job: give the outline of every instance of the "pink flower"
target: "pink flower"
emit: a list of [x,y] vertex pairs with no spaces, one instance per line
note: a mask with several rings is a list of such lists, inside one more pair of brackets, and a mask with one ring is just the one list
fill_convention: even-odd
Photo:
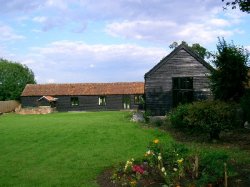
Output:
[[143,174],[144,173],[144,169],[140,166],[138,165],[134,165],[132,168],[133,171],[138,173]]

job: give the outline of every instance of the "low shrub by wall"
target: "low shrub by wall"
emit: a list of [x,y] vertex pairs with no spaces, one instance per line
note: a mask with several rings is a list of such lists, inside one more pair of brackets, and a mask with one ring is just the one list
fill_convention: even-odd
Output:
[[14,100],[9,100],[11,101],[0,101],[0,113],[5,113],[15,111],[16,108],[20,106],[20,103]]

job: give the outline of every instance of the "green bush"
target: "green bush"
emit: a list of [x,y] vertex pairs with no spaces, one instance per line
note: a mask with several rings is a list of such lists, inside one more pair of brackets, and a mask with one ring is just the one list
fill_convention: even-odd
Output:
[[219,139],[220,132],[226,129],[232,129],[237,123],[237,105],[232,103],[227,103],[220,101],[200,101],[192,104],[179,106],[171,113],[169,117],[173,126],[176,127],[185,127],[189,129],[194,129],[205,132],[209,133],[211,139]]
[[150,119],[151,114],[152,116],[151,111],[147,110],[146,110],[143,115],[144,119],[146,123],[149,123]]
[[206,184],[212,183],[217,184],[223,181],[224,177],[225,167],[225,163],[227,164],[226,168],[228,176],[234,176],[236,173],[233,167],[230,163],[230,159],[228,155],[225,152],[221,151],[215,151],[217,152],[212,152],[204,154],[200,156],[199,175],[200,175],[199,178],[196,183],[199,186],[203,186]]
[[176,128],[186,128],[188,126],[188,122],[185,119],[185,118],[188,114],[188,112],[190,105],[186,104],[184,105],[180,105],[169,113],[167,118],[168,119],[170,120],[172,125]]
[[240,103],[242,109],[244,114],[244,120],[250,122],[250,108],[249,110],[250,102],[250,91],[248,92],[241,98]]

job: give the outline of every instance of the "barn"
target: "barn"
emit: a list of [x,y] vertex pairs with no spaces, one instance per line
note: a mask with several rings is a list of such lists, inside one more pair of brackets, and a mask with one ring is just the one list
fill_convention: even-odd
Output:
[[21,98],[22,108],[32,107],[45,106],[55,107],[57,111],[88,111],[111,110],[134,109],[142,109],[142,100],[144,93],[144,82],[124,82],[122,83],[85,83],[63,84],[28,84],[22,93]]
[[153,115],[164,115],[172,108],[176,106],[181,103],[186,103],[198,100],[206,99],[211,97],[211,92],[209,86],[209,79],[208,77],[212,70],[213,72],[213,67],[206,62],[201,58],[189,47],[183,43],[176,48],[168,55],[164,58],[157,64],[148,72],[144,75],[145,81],[145,95],[146,109]]
[[147,111],[152,115],[165,115],[172,108],[184,103],[211,98],[212,96],[210,89],[208,77],[213,69],[213,67],[206,62],[189,47],[186,44],[182,43],[164,58],[149,71],[144,75],[145,83],[141,82],[99,83],[86,83],[64,84],[27,84],[21,96],[22,107],[27,107],[48,106],[55,107],[57,111],[72,111],[111,110],[134,109],[141,109],[145,106]]

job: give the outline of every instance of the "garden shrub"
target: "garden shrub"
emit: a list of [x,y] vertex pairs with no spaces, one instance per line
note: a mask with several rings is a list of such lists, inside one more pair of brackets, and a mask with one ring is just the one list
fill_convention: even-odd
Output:
[[250,122],[250,108],[249,110],[250,104],[250,90],[241,98],[240,103],[241,107],[243,111],[244,116],[244,120]]
[[229,176],[233,176],[236,174],[231,164],[230,163],[229,157],[225,152],[221,151],[213,151],[215,152],[206,153],[200,156],[200,163],[199,168],[200,172],[200,176],[196,183],[198,186],[202,186],[205,184],[213,183],[214,184],[218,183],[216,184],[222,183],[222,182],[224,179],[225,165],[223,164],[227,163],[227,175]]
[[146,123],[149,123],[150,119],[151,114],[152,116],[151,111],[147,110],[146,110],[143,115],[144,118]]
[[226,129],[232,129],[237,123],[237,105],[233,103],[227,103],[220,101],[199,101],[192,104],[180,106],[175,109],[170,115],[169,117],[173,126],[176,127],[185,127],[191,129],[196,129],[196,130],[209,133],[211,139],[219,139],[220,132]]
[[170,120],[172,125],[176,128],[186,128],[188,124],[186,120],[185,119],[186,115],[187,116],[190,105],[186,104],[182,105],[180,105],[168,114],[168,118],[166,118]]

